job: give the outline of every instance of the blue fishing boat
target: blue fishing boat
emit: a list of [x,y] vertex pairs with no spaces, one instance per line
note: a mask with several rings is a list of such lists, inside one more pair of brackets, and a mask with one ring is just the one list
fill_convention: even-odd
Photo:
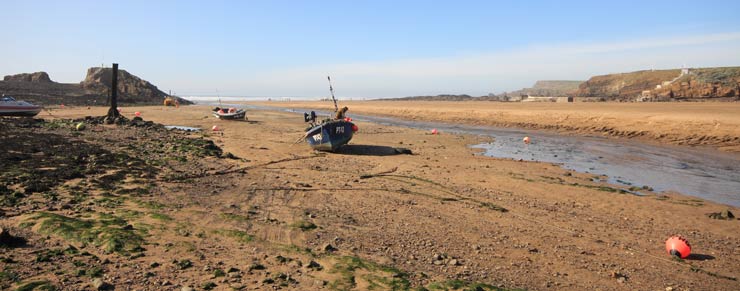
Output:
[[348,143],[352,139],[354,131],[358,129],[352,122],[344,120],[328,120],[308,129],[305,136],[305,140],[314,150],[335,152],[340,147]]
[[335,117],[329,118],[317,123],[317,117],[314,111],[309,114],[304,112],[304,121],[310,124],[303,138],[313,150],[324,151],[328,151],[333,152],[342,146],[346,144],[352,139],[353,135],[359,128],[351,122],[351,118],[345,116],[348,109],[346,106],[339,110],[335,99],[330,77],[328,77],[331,95],[335,108]]

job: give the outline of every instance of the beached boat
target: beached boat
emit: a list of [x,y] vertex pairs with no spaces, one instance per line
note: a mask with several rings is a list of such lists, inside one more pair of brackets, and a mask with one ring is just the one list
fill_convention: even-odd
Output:
[[326,121],[308,128],[305,135],[305,140],[314,150],[323,151],[329,151],[334,152],[340,147],[348,143],[352,139],[354,131],[357,131],[357,126],[351,122],[346,120],[326,120]]
[[352,139],[353,135],[359,128],[351,122],[351,118],[344,117],[348,109],[346,106],[339,110],[333,90],[330,77],[328,77],[329,87],[334,105],[335,109],[334,116],[324,120],[319,123],[316,122],[317,118],[316,114],[313,110],[310,114],[304,112],[304,121],[310,124],[303,138],[313,150],[324,151],[329,151],[333,152],[342,146],[346,144]]
[[213,109],[213,116],[214,116],[220,119],[231,120],[243,119],[247,120],[246,114],[246,110],[244,109],[230,108],[221,108],[217,107]]
[[25,101],[16,101],[13,97],[9,96],[3,96],[0,100],[0,116],[35,116],[42,110],[42,106],[35,105]]

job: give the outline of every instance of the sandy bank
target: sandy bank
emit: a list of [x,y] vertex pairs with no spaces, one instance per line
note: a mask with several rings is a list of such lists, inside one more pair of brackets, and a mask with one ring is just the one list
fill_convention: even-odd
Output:
[[[710,146],[725,151],[740,152],[740,103],[521,103],[475,102],[407,101],[348,101],[341,104],[350,107],[350,113],[390,116],[411,120],[433,121],[464,124],[551,130],[566,134],[591,135],[599,135],[624,138],[635,138],[647,141],[678,145],[701,146]],[[334,107],[331,102],[308,101],[304,102],[258,102],[261,105],[295,108],[312,108],[329,110]]]

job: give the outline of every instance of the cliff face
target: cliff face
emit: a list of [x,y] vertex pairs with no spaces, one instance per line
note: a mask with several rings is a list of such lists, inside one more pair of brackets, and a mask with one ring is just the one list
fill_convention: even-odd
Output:
[[720,99],[733,100],[739,97],[738,92],[740,88],[740,67],[725,67],[723,68],[713,68],[642,71],[627,73],[596,76],[580,85],[575,95],[579,97],[603,97],[608,100],[615,100],[632,101],[636,100],[651,101],[698,100]]
[[42,71],[42,72],[29,73],[25,73],[13,75],[8,75],[4,77],[4,81],[15,82],[22,82],[45,83],[52,83],[52,81],[47,73]]
[[581,97],[604,97],[608,99],[619,100],[627,100],[636,98],[641,95],[642,91],[652,89],[663,82],[672,80],[681,75],[681,70],[656,70],[652,71],[640,71],[629,73],[614,74],[597,76],[592,77],[587,81],[580,85],[574,96]]
[[690,70],[672,83],[664,85],[651,91],[646,97],[655,98],[659,100],[676,99],[719,99],[723,98],[728,99],[740,99],[740,67],[727,67],[725,68],[719,68],[697,69]]
[[[167,95],[151,83],[131,74],[124,70],[118,70],[118,83],[117,85],[119,94],[122,98],[140,100],[148,100],[150,99],[163,100]],[[112,77],[112,68],[93,67],[88,69],[86,77],[80,84],[84,89],[100,92],[110,92]]]

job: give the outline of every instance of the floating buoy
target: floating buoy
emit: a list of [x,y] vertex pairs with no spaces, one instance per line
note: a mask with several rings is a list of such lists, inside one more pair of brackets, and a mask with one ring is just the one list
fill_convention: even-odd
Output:
[[81,122],[80,122],[75,126],[77,127],[75,127],[77,131],[81,131],[85,129],[86,127],[85,123]]
[[133,113],[136,115],[134,116],[140,117],[141,115],[141,113],[137,111],[138,112]]
[[526,144],[530,144],[530,138],[527,136],[526,136],[523,138],[523,142]]
[[435,135],[438,134],[438,130],[435,128],[431,130],[431,134]]
[[212,131],[219,131],[220,130],[218,126],[216,125],[215,124],[212,128]]
[[683,259],[687,258],[691,251],[691,247],[688,241],[684,238],[680,236],[671,236],[666,242],[666,250],[670,255],[679,257]]
[[352,126],[352,130],[353,132],[357,132],[359,130],[358,126],[353,124]]

